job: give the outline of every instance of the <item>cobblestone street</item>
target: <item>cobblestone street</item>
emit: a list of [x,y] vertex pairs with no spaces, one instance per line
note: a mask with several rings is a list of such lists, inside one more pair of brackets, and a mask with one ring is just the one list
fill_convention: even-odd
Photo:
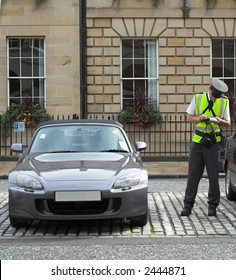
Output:
[[144,228],[136,227],[131,227],[128,221],[116,220],[70,222],[66,221],[60,222],[55,221],[45,222],[34,222],[27,227],[23,227],[16,229],[10,226],[8,215],[8,194],[5,190],[0,192],[0,237],[18,238],[35,237],[42,237],[46,238],[53,237],[63,238],[76,237],[96,237],[100,238],[105,237],[162,237],[167,236],[171,237],[194,236],[199,236],[203,237],[210,236],[236,236],[236,203],[227,200],[222,192],[221,203],[218,208],[217,217],[207,217],[207,193],[202,192],[198,194],[195,206],[192,215],[188,217],[182,217],[178,214],[182,210],[183,192],[163,192],[149,193],[149,222]]

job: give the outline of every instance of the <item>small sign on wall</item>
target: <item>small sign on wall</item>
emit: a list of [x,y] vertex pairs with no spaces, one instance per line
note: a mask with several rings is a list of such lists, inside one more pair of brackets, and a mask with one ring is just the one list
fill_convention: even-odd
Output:
[[24,132],[25,130],[25,123],[23,122],[14,122],[14,131],[17,132]]

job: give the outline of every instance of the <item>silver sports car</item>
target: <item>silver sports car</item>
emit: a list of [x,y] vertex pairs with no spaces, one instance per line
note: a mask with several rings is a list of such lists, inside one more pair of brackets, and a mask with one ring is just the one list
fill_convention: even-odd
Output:
[[120,123],[107,120],[72,120],[70,121],[50,121],[42,123],[36,130],[27,149],[23,152],[22,144],[18,143],[12,145],[11,150],[18,153],[19,159],[16,167],[10,171],[8,180],[9,186],[9,210],[10,222],[13,227],[25,226],[33,220],[79,220],[125,218],[130,221],[132,225],[143,226],[147,223],[147,215],[148,211],[147,200],[148,177],[147,170],[143,167],[139,152],[148,146],[143,142],[135,142],[133,147],[129,141]]

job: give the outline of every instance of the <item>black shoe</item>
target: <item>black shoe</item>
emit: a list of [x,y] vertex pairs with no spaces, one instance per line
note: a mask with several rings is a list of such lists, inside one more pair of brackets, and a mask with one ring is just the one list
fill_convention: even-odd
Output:
[[189,216],[191,214],[191,210],[193,209],[185,207],[184,207],[182,211],[181,212],[181,216]]
[[208,208],[208,216],[217,216],[216,212],[216,208]]

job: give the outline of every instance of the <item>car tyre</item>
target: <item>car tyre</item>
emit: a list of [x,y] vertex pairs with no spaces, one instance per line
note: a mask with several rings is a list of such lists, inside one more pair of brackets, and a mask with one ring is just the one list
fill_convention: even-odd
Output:
[[234,191],[233,190],[232,185],[230,172],[228,168],[228,166],[226,170],[225,181],[225,190],[227,199],[231,201],[236,201],[236,195]]
[[28,226],[29,222],[29,221],[25,219],[21,219],[13,217],[10,215],[9,214],[10,224],[11,226],[15,228],[23,227]]
[[146,213],[143,215],[130,218],[129,219],[131,223],[132,226],[137,226],[141,227],[146,225],[148,220],[148,214]]

